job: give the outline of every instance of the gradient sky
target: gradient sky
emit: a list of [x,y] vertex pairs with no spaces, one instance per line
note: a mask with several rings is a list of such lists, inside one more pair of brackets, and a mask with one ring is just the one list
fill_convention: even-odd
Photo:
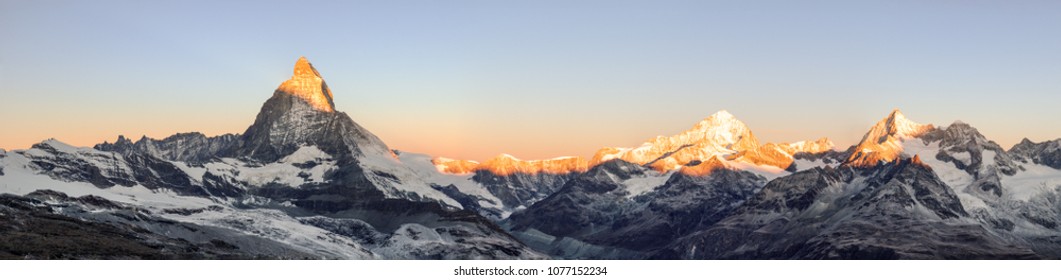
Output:
[[896,107],[917,122],[945,125],[961,119],[1007,148],[1025,137],[1038,141],[1061,138],[1061,1],[371,1],[290,1],[1,1],[0,6],[0,149],[22,149],[49,137],[83,147],[124,136],[162,138],[177,132],[200,131],[209,135],[243,132],[275,88],[290,76],[293,64],[301,54],[310,59],[335,93],[335,105],[396,149],[481,161],[503,152],[530,159],[568,155],[589,156],[602,146],[632,147],[655,135],[672,135],[725,108],[747,124],[762,141],[785,142],[828,137],[842,147],[853,144],[875,123]]

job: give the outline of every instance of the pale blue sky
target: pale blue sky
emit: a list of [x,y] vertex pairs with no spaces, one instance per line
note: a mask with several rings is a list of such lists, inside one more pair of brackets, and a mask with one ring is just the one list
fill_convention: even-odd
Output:
[[276,87],[289,76],[297,56],[306,55],[333,88],[336,106],[395,148],[442,156],[482,160],[504,151],[526,159],[570,155],[589,156],[601,146],[635,146],[651,136],[676,134],[718,110],[726,109],[745,122],[762,140],[783,142],[829,137],[842,146],[853,144],[876,122],[897,106],[915,121],[943,125],[962,119],[1007,148],[1025,136],[1037,141],[1061,138],[1061,2],[1055,1],[365,1],[338,4],[333,1],[219,1],[4,1],[0,1],[0,148],[23,148],[48,137],[83,146],[124,135],[162,138],[176,132],[241,133]]

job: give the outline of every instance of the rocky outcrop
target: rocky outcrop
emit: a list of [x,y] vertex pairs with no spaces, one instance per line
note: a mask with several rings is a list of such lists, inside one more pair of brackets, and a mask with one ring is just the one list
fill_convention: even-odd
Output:
[[[506,222],[527,244],[538,244],[536,249],[575,258],[597,257],[616,258],[644,258],[645,253],[659,248],[674,239],[712,224],[725,216],[766,182],[761,178],[748,172],[720,167],[716,157],[715,164],[711,161],[700,163],[708,173],[696,172],[690,175],[675,173],[662,185],[642,194],[631,197],[632,188],[629,182],[652,175],[656,172],[639,165],[619,160],[612,160],[598,165],[570,180],[557,192],[523,211],[514,213]],[[573,253],[570,244],[598,248],[580,253]],[[570,240],[543,244],[540,236],[550,236],[555,240]]]
[[1021,142],[1012,147],[1008,152],[1022,161],[1049,166],[1056,169],[1061,169],[1061,139],[1057,139],[1038,143],[1033,142],[1025,137]]
[[[240,248],[239,253],[262,254],[266,257],[296,257],[355,259],[372,258],[427,259],[536,259],[545,257],[522,244],[492,222],[470,209],[461,209],[462,205],[416,175],[377,137],[334,108],[331,93],[317,72],[303,57],[296,63],[294,77],[281,85],[265,103],[254,122],[243,134],[208,137],[198,133],[179,134],[160,140],[144,138],[134,143],[122,136],[116,142],[97,145],[97,149],[73,147],[51,139],[0,160],[3,167],[15,167],[17,176],[0,176],[3,185],[15,184],[14,191],[56,188],[76,190],[88,182],[97,188],[82,190],[157,211],[138,215],[89,212],[69,212],[62,215],[86,219],[129,220],[128,225],[143,226],[145,231],[182,240],[216,239],[226,248]],[[95,196],[68,203],[104,203]],[[199,226],[187,229],[162,217],[178,220]],[[99,258],[107,255],[70,255],[74,258]],[[300,253],[289,255],[275,252],[290,249]],[[140,258],[116,253],[114,258]],[[113,209],[118,212],[130,210],[123,206]],[[190,258],[172,253],[166,257]],[[305,215],[318,218],[297,220]],[[553,170],[551,166],[543,165],[543,170]],[[73,211],[78,207],[62,206]],[[281,243],[291,246],[272,247]]]
[[133,142],[123,136],[119,136],[115,143],[105,142],[94,146],[95,150],[116,152],[126,155],[137,153],[149,155],[161,159],[171,161],[177,161],[195,164],[201,164],[216,159],[218,155],[222,154],[238,146],[239,135],[227,134],[209,137],[197,132],[179,133],[160,140],[143,136],[140,140]]
[[931,169],[918,162],[919,158],[882,163],[866,168],[815,168],[772,181],[731,215],[702,231],[683,237],[666,249],[656,252],[658,258],[725,259],[953,259],[1021,259],[1042,257],[1032,250],[999,237],[972,220],[951,188],[939,180]]

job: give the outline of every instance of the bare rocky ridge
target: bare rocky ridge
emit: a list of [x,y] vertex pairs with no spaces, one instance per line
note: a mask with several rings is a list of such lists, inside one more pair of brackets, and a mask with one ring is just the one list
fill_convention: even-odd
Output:
[[1024,162],[1028,162],[1045,165],[1057,169],[1061,169],[1061,139],[1046,141],[1039,143],[1035,143],[1024,137],[1021,142],[1017,144],[1009,150],[1010,154],[1019,158]]
[[[228,255],[195,251],[185,255],[163,250],[144,253],[136,242],[125,245],[131,253],[127,254],[100,247],[97,253],[53,256],[65,258],[256,258],[260,255],[269,258],[373,259],[378,258],[418,259],[544,259],[478,213],[461,209],[460,204],[415,176],[380,139],[351,120],[345,113],[335,111],[330,90],[305,58],[298,59],[292,79],[283,83],[264,104],[254,123],[243,134],[206,137],[198,133],[184,133],[158,140],[145,138],[134,143],[121,136],[115,144],[103,143],[93,149],[72,147],[51,139],[3,159],[2,166],[17,169],[19,174],[0,176],[3,186],[16,185],[4,191],[25,195],[28,190],[56,188],[66,191],[96,193],[122,201],[110,204],[137,204],[148,211],[126,220],[121,213],[84,216],[79,212],[61,213],[115,225],[152,236],[186,238],[203,235],[215,238]],[[65,209],[74,209],[88,203],[82,200],[64,200]],[[288,254],[270,249],[269,241],[287,247]],[[193,229],[177,231],[170,224],[190,223]],[[213,244],[209,242],[177,245],[192,248]],[[22,257],[30,251],[11,251],[13,257]],[[86,235],[93,235],[93,225],[85,224]],[[121,212],[132,206],[122,206],[113,211]],[[67,197],[60,192],[50,197]]]
[[140,153],[149,155],[163,160],[185,162],[193,164],[201,164],[215,159],[219,155],[226,151],[233,149],[238,142],[239,135],[227,134],[209,137],[197,132],[175,134],[160,140],[143,137],[139,141],[133,142],[123,136],[119,136],[115,143],[106,142],[95,145],[94,149],[102,151],[111,151],[126,154]]
[[806,170],[771,182],[733,214],[709,228],[682,238],[666,249],[657,252],[659,258],[726,259],[1009,259],[1041,258],[1024,244],[1010,242],[998,237],[971,218],[950,188],[936,177],[929,168],[910,159],[906,159],[873,166],[868,168],[850,167]]

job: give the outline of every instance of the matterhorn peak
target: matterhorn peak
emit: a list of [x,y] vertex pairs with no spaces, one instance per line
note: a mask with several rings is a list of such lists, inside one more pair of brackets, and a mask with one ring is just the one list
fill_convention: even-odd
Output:
[[292,95],[300,98],[319,111],[334,112],[333,96],[330,90],[319,73],[305,57],[300,57],[296,63],[293,72],[293,76],[288,80],[282,83],[276,91]]

